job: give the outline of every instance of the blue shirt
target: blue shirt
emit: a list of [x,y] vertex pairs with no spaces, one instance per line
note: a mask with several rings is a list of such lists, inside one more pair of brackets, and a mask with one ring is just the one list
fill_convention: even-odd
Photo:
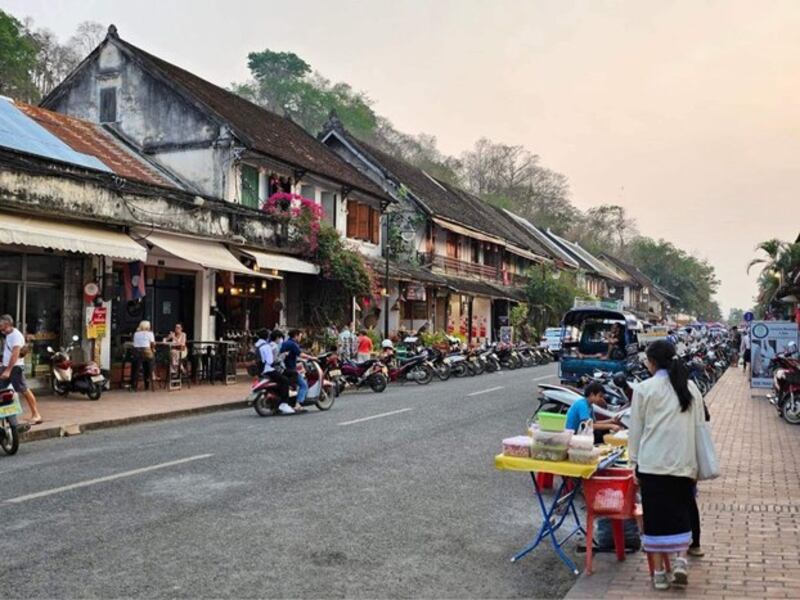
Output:
[[301,353],[301,350],[298,344],[292,339],[290,338],[284,341],[280,349],[280,354],[286,353],[284,361],[285,367],[290,370],[297,370],[297,359]]
[[592,406],[586,398],[580,397],[569,409],[567,415],[566,428],[578,432],[582,423],[588,420],[593,420],[593,413]]

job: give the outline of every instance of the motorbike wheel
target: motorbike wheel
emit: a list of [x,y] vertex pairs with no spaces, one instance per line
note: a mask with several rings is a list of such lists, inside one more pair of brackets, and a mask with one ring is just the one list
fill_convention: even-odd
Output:
[[455,364],[451,369],[453,376],[458,378],[463,377],[469,374],[466,363],[463,361]]
[[374,393],[382,393],[386,389],[388,382],[386,377],[382,373],[378,373],[371,376],[369,382],[370,387]]
[[452,373],[453,369],[446,363],[442,363],[436,367],[436,373],[435,373],[439,380],[443,381],[447,381],[450,377]]
[[786,422],[795,425],[800,425],[800,399],[795,398],[794,395],[790,395],[781,405],[781,415]]
[[427,365],[421,365],[413,369],[409,375],[420,385],[425,385],[429,384],[432,380],[434,376],[434,372],[432,368]]
[[552,359],[550,353],[546,351],[542,351],[540,355],[540,358],[538,362],[539,365],[546,365],[551,363]]
[[493,357],[489,357],[486,362],[486,371],[490,373],[497,372],[500,368],[500,364],[498,360]]
[[271,402],[268,399],[266,394],[260,394],[253,404],[254,409],[259,416],[264,417],[271,416],[273,413]]
[[68,389],[53,378],[52,388],[54,393],[59,396],[63,397],[67,397],[69,393]]
[[476,375],[482,375],[486,370],[486,365],[484,361],[480,360],[470,362],[470,367],[471,371]]
[[319,397],[315,400],[315,404],[317,408],[321,411],[327,411],[334,405],[335,397],[331,390],[327,390],[323,385],[321,388]]
[[97,384],[93,384],[91,388],[87,393],[87,397],[91,400],[96,401],[100,399],[102,394],[102,387]]
[[0,428],[0,446],[7,455],[14,455],[18,451],[19,445],[19,433],[16,425],[13,425],[5,419]]

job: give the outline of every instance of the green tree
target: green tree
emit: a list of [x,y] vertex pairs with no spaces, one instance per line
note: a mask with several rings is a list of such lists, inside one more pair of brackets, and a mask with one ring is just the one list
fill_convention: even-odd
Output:
[[529,273],[529,282],[526,288],[526,294],[528,302],[528,319],[537,329],[538,334],[547,326],[558,324],[562,316],[573,306],[575,298],[586,298],[587,294],[582,289],[578,287],[574,276],[569,273],[556,271],[550,267],[543,266],[531,269]]
[[763,316],[770,308],[786,308],[775,303],[775,298],[780,288],[788,281],[793,280],[800,271],[800,243],[789,243],[776,239],[770,239],[759,244],[755,249],[761,251],[765,256],[755,258],[748,265],[747,269],[748,273],[754,265],[763,265],[757,281],[758,291],[756,311],[759,316]]
[[658,285],[679,297],[675,307],[689,314],[711,316],[719,315],[720,310],[713,298],[719,285],[714,268],[707,261],[699,259],[676,247],[671,243],[662,239],[657,241],[647,237],[641,236],[633,240],[628,247],[627,258]]
[[727,320],[727,324],[732,326],[735,325],[739,325],[743,321],[745,310],[738,308],[731,308],[728,315]]
[[0,9],[0,94],[25,101],[32,102],[38,100],[39,95],[34,84],[32,76],[33,72],[36,67],[37,46],[23,26],[18,20]]

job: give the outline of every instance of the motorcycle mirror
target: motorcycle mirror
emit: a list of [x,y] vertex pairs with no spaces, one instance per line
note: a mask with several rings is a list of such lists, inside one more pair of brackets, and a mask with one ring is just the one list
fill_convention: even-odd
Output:
[[72,341],[74,342],[78,342],[80,338],[76,335],[73,335],[72,337]]
[[53,350],[52,346],[47,346],[46,350],[50,353],[54,353],[54,348]]

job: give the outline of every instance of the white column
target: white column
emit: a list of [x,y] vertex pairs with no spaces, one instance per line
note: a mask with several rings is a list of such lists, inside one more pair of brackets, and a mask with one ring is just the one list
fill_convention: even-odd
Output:
[[212,340],[215,333],[215,318],[211,313],[211,308],[216,305],[215,288],[215,271],[206,269],[196,272],[195,293],[195,339],[202,340]]
[[269,195],[268,183],[268,175],[265,171],[261,170],[259,172],[259,183],[258,196],[260,201],[263,202],[267,200]]

